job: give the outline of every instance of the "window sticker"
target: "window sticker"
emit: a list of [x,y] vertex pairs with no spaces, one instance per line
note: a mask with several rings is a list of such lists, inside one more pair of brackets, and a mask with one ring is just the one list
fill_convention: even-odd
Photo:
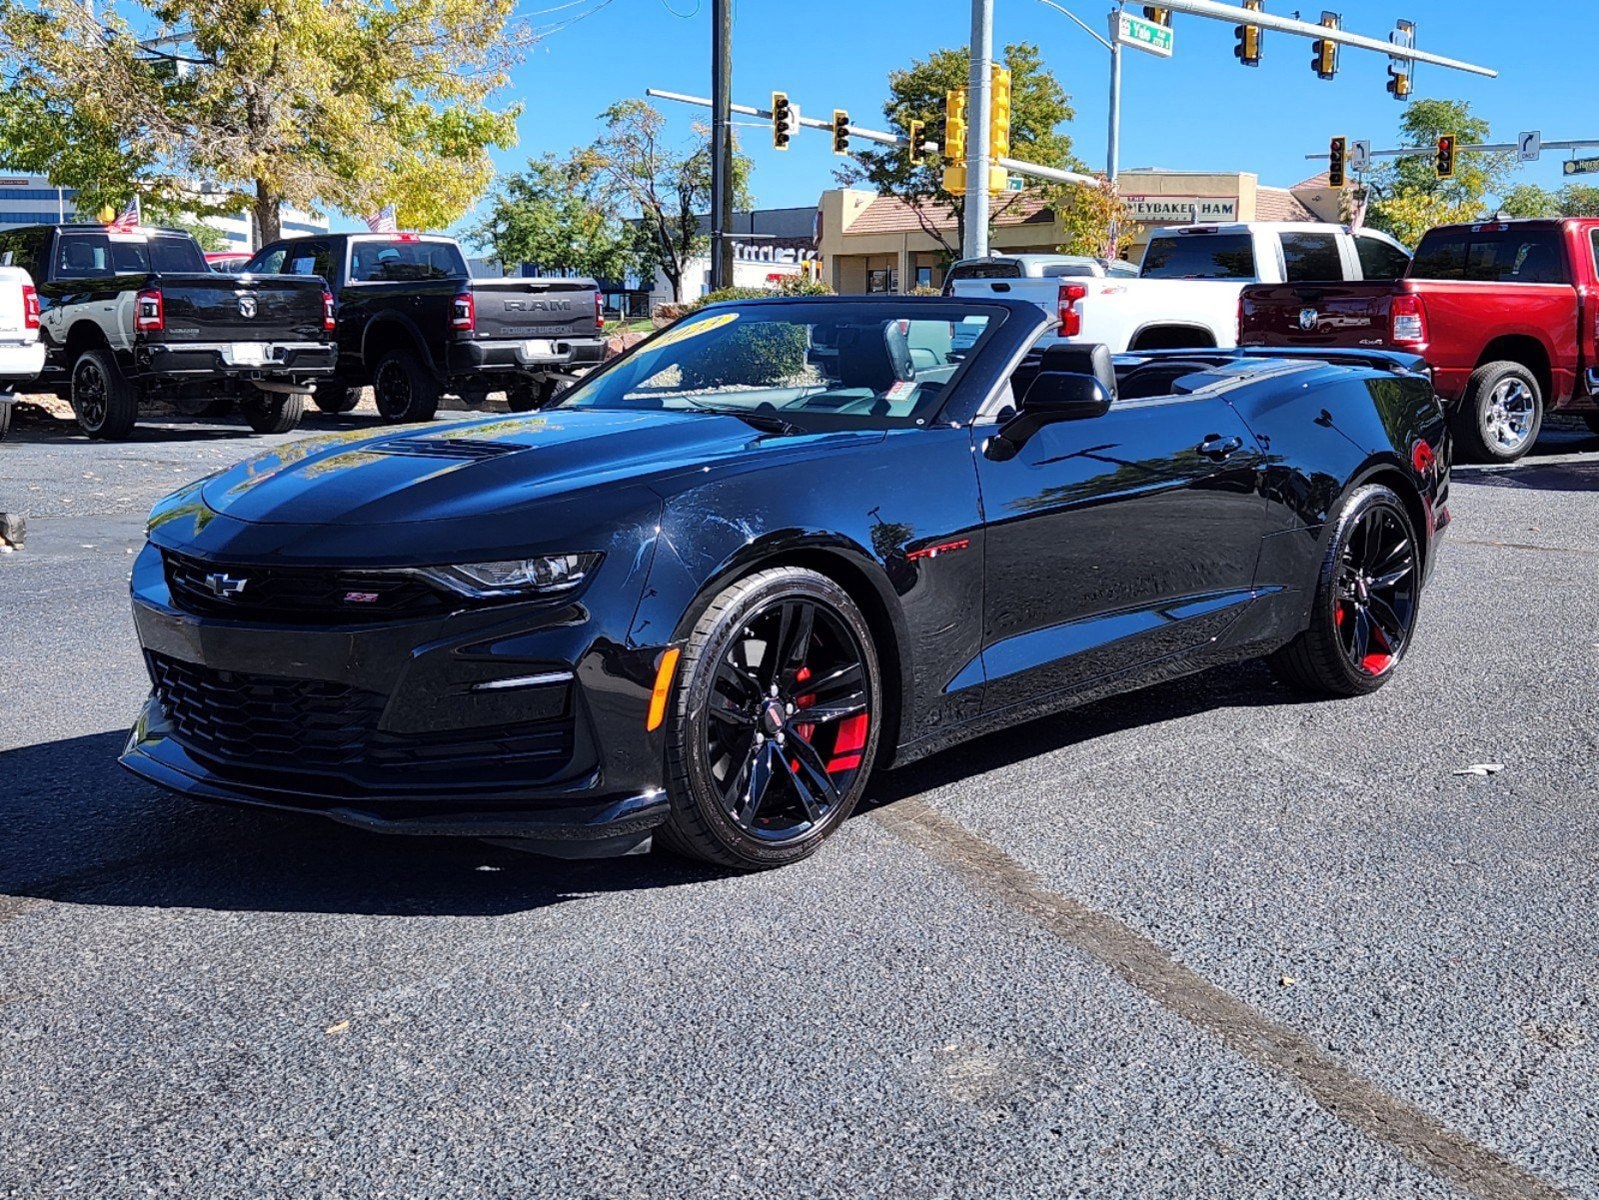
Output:
[[739,315],[735,312],[726,312],[668,331],[658,336],[649,343],[648,349],[657,349],[675,344],[728,325],[737,320]]

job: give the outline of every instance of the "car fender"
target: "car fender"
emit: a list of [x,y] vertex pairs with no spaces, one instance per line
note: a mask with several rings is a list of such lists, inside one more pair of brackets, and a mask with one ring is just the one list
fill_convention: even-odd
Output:
[[375,340],[385,340],[389,337],[407,340],[430,372],[439,375],[439,369],[426,337],[415,321],[407,314],[395,309],[385,309],[374,314],[366,323],[361,336],[361,361],[366,370],[370,372],[376,364],[369,349]]

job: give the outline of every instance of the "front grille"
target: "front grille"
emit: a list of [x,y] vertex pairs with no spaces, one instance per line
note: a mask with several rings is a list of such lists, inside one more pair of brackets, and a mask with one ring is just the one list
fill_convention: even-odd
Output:
[[207,760],[264,771],[332,772],[381,786],[461,784],[463,769],[470,769],[471,781],[516,782],[546,778],[568,764],[574,754],[575,724],[568,707],[554,719],[511,726],[400,733],[378,729],[387,699],[381,694],[333,682],[227,672],[149,652],[147,658],[156,693],[179,744]]
[[218,565],[166,550],[162,552],[167,584],[175,606],[198,614],[301,624],[335,624],[398,617],[418,617],[441,614],[464,602],[415,576],[396,572],[364,572],[334,569]]

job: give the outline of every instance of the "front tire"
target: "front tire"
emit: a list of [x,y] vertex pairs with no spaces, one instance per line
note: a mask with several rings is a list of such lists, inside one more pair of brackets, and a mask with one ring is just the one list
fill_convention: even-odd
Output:
[[510,411],[519,413],[537,410],[548,406],[553,400],[560,387],[555,379],[548,377],[536,382],[519,383],[507,389],[506,393],[507,403]]
[[1269,664],[1280,681],[1305,692],[1347,697],[1373,693],[1390,679],[1410,646],[1417,618],[1421,581],[1420,551],[1412,523],[1401,499],[1387,486],[1372,484],[1357,488],[1340,511],[1321,566],[1308,629],[1269,658]]
[[867,622],[848,594],[835,581],[813,571],[790,567],[763,570],[731,584],[710,603],[695,625],[682,652],[668,728],[667,771],[671,816],[659,835],[666,848],[722,866],[749,871],[780,866],[808,857],[850,815],[864,793],[879,747],[882,690],[877,652]]
[[12,411],[15,406],[15,401],[9,402],[0,402],[0,440],[4,440],[9,430],[12,419]]
[[243,398],[240,402],[241,413],[254,432],[262,434],[281,434],[293,431],[299,424],[304,412],[305,400],[303,396],[266,393],[259,396]]
[[123,374],[112,352],[104,347],[84,351],[74,363],[71,382],[71,403],[80,427],[89,438],[104,440],[122,440],[128,437],[136,423],[138,410],[138,392]]
[[373,374],[374,398],[381,418],[391,423],[418,423],[432,420],[436,413],[441,393],[438,383],[422,362],[411,351],[397,350],[383,356]]
[[1483,364],[1471,375],[1462,398],[1454,413],[1454,428],[1457,450],[1473,462],[1508,463],[1521,459],[1535,443],[1540,432],[1544,413],[1544,401],[1538,379],[1528,368],[1517,362],[1500,361]]

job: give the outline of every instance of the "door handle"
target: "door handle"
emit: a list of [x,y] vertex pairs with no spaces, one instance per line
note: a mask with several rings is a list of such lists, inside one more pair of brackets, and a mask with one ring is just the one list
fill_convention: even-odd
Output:
[[1217,461],[1225,460],[1242,447],[1243,439],[1237,436],[1223,437],[1213,434],[1207,436],[1196,448],[1197,453],[1202,456]]

